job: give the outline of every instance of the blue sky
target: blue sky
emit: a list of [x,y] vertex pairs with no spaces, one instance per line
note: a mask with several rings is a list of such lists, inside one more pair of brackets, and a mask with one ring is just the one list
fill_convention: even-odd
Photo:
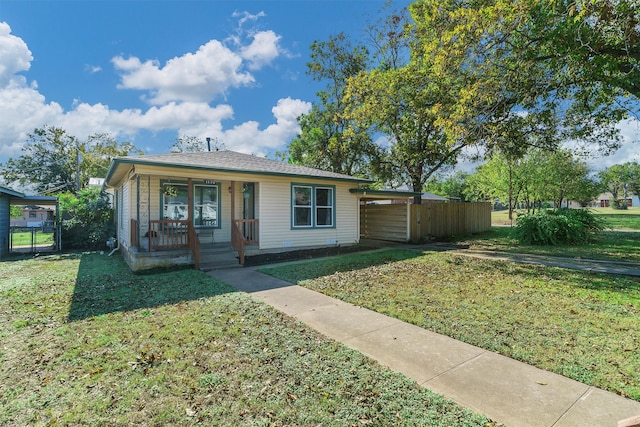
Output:
[[229,149],[267,156],[285,148],[298,131],[296,116],[308,111],[320,86],[306,75],[309,47],[314,40],[324,40],[342,31],[358,39],[367,23],[374,19],[385,2],[381,0],[319,1],[49,1],[0,0],[0,157],[0,161],[20,155],[20,148],[34,128],[49,125],[60,126],[81,139],[98,132],[109,132],[120,141],[129,140],[150,154],[167,152],[180,134],[217,138]]
[[[314,40],[324,40],[342,31],[358,39],[367,23],[373,21],[384,4],[384,0],[278,0],[244,1],[238,0],[160,1],[0,0],[0,162],[18,156],[29,132],[45,125],[59,126],[82,139],[93,133],[109,132],[120,141],[130,141],[149,154],[166,153],[179,135],[218,138],[228,149],[260,155],[272,155],[278,150],[283,150],[299,130],[295,117],[308,111],[320,86],[306,75],[309,47]],[[637,143],[640,133],[637,119],[620,123],[625,144],[615,155],[590,162],[596,169],[631,160],[640,160]],[[395,7],[408,5],[408,0],[394,0]]]

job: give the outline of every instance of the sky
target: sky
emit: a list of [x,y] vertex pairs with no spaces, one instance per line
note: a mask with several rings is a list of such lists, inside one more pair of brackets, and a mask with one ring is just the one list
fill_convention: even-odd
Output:
[[[334,34],[344,32],[355,39],[362,37],[365,26],[374,21],[385,0],[262,0],[256,1],[226,0],[146,1],[68,0],[62,1],[0,0],[0,162],[19,156],[30,131],[45,126],[58,126],[82,140],[95,133],[111,133],[119,142],[130,141],[147,154],[167,153],[180,135],[215,138],[228,149],[251,154],[272,156],[285,148],[300,130],[295,118],[309,111],[321,86],[306,74],[310,46],[315,40],[324,41]],[[632,120],[620,124],[624,141],[623,147],[615,155],[590,161],[594,167],[601,168],[626,161],[639,160],[640,121]],[[394,5],[405,6],[409,1],[396,0]]]
[[110,133],[119,141],[130,141],[149,154],[167,153],[179,135],[215,138],[228,149],[259,155],[272,155],[278,150],[283,150],[299,131],[296,117],[309,111],[321,86],[306,74],[310,45],[316,40],[323,41],[340,31],[359,39],[367,23],[374,19],[384,2],[375,0],[205,1],[60,1],[0,0],[0,162],[18,155],[32,130],[46,125],[60,127],[82,140],[94,133]]

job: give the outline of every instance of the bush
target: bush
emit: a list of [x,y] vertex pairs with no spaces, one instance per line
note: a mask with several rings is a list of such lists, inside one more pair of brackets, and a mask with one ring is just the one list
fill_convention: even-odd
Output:
[[628,206],[627,207],[626,201],[622,200],[614,200],[611,206],[612,206],[613,209],[618,210],[627,210]]
[[62,233],[63,248],[71,249],[90,250],[105,249],[108,238],[114,235],[113,211],[111,209],[108,195],[97,188],[88,188],[78,192],[77,196],[69,193],[60,195],[60,203],[63,216]]
[[513,237],[522,243],[532,245],[576,245],[588,243],[601,231],[607,227],[605,222],[586,209],[575,209],[561,208],[542,211],[532,214],[519,215],[516,221]]

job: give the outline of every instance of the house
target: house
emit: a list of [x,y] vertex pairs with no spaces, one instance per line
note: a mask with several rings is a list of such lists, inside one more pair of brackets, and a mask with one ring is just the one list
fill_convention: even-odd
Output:
[[[421,204],[436,203],[443,203],[451,201],[451,199],[447,197],[441,196],[433,193],[427,192],[420,193],[415,193],[421,195]],[[406,202],[402,200],[394,199],[392,203],[407,203],[414,204],[414,198],[409,198]],[[408,189],[404,192],[410,192]]]
[[[58,210],[58,201],[57,197],[45,196],[28,196],[20,192],[4,187],[0,187],[0,259],[8,255],[10,251],[11,233],[11,229],[10,206],[15,205],[27,205],[50,206],[54,206],[56,211]],[[61,245],[60,236],[60,227],[58,223],[55,235],[55,240],[53,249],[59,249]]]
[[[609,192],[603,193],[598,196],[596,206],[601,207],[609,207],[613,206],[613,199],[614,201],[613,195]],[[637,195],[629,195],[624,201],[627,207],[640,206],[640,201]],[[621,204],[623,202],[623,198],[620,193],[618,199]]]
[[195,264],[197,268],[214,260],[210,258],[226,258],[224,251],[232,252],[242,264],[245,257],[261,253],[353,244],[359,243],[359,185],[369,183],[368,180],[230,151],[213,151],[114,158],[105,178],[105,188],[113,191],[118,246],[133,271],[167,265]]
[[11,219],[11,226],[18,227],[34,227],[53,226],[55,215],[55,210],[50,207],[35,205],[27,205],[21,207],[21,217]]

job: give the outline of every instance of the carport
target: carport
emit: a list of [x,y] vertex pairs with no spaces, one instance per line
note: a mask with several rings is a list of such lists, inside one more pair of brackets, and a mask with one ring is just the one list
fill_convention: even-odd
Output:
[[[47,251],[59,251],[61,247],[61,227],[59,219],[59,209],[58,198],[53,196],[28,196],[20,192],[4,187],[0,186],[0,258],[4,258],[11,252],[31,253]],[[53,244],[41,245],[32,237],[27,245],[14,248],[12,244],[12,232],[10,210],[10,206],[25,206],[23,205],[55,206],[55,220],[51,231],[53,232]],[[29,231],[33,237],[37,231],[33,227]]]
[[360,239],[366,239],[405,242],[410,241],[410,222],[411,214],[409,201],[422,193],[400,190],[375,190],[359,188],[354,188],[349,191],[360,195]]

